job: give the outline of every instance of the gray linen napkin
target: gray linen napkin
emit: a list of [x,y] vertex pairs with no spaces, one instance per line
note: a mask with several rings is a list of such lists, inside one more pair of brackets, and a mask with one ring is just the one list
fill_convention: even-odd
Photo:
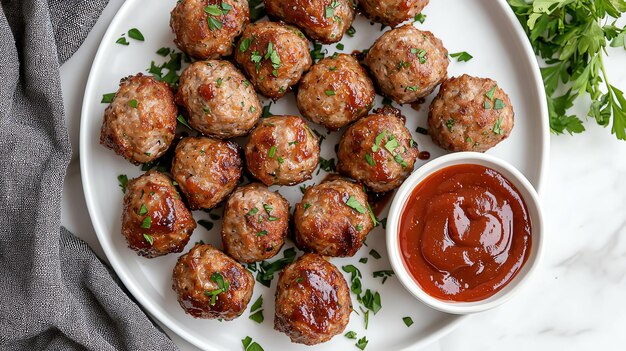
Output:
[[64,112],[58,67],[76,51],[109,0],[0,0],[0,312],[0,350],[68,350],[176,350],[175,346],[147,317],[125,292],[114,275],[98,259],[86,244],[60,226],[60,205],[64,175],[72,152],[64,121]]

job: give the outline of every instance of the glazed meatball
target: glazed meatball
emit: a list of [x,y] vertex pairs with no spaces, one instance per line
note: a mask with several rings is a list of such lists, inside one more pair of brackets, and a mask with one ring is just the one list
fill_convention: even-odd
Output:
[[318,139],[302,118],[294,116],[274,116],[265,119],[254,129],[245,148],[245,156],[248,169],[252,175],[266,185],[292,185],[302,182],[311,178],[313,172],[316,168],[319,160],[320,151]]
[[289,202],[277,192],[271,192],[266,186],[259,183],[252,183],[237,189],[231,194],[225,206],[222,230],[222,240],[225,252],[238,261],[250,263],[268,259],[276,255],[284,243],[288,231],[289,221]]
[[428,31],[421,31],[411,25],[406,25],[387,32],[378,39],[369,51],[365,59],[365,65],[369,67],[375,81],[384,95],[401,104],[414,102],[429,95],[447,76],[448,54],[441,41]]
[[345,33],[350,27],[355,16],[355,12],[352,0],[294,0],[290,1],[278,0],[265,0],[265,6],[269,16],[297,26],[302,29],[311,39],[327,44],[334,43],[340,41]]
[[364,69],[360,66],[357,60],[350,55],[341,54],[336,56],[326,58],[316,63],[303,78],[299,86],[297,94],[297,104],[300,111],[305,117],[316,123],[321,124],[331,130],[336,130],[367,114],[373,103],[375,96],[374,86]]
[[313,345],[328,341],[335,335],[342,333],[348,323],[352,307],[349,289],[345,279],[337,268],[321,256],[316,254],[305,254],[293,263],[288,265],[280,274],[276,294],[274,328],[288,335],[292,342],[309,345]]
[[429,132],[434,142],[443,148],[450,151],[471,151],[484,152],[508,137],[514,125],[514,111],[508,95],[498,86],[496,81],[486,78],[479,78],[466,75],[451,78],[443,83],[438,94],[430,105],[428,118]]
[[100,136],[100,143],[135,164],[147,163],[160,157],[166,152],[174,138],[176,126],[177,110],[172,92],[167,83],[157,81],[153,78],[140,73],[121,80],[119,89],[110,105],[106,108]]
[[407,20],[414,18],[414,16],[422,11],[424,7],[428,4],[429,0],[387,0],[383,1],[379,0],[359,0],[359,3],[364,14],[373,21],[378,22],[393,27]]
[[337,154],[338,158],[337,168],[339,172],[363,183],[375,192],[384,192],[392,190],[400,186],[413,170],[415,161],[418,155],[417,145],[412,139],[410,132],[404,125],[404,118],[397,109],[386,107],[378,110],[374,110],[374,114],[359,120],[349,127],[341,138]]
[[368,210],[367,196],[362,187],[355,183],[342,179],[337,179],[307,188],[301,202],[296,205],[294,215],[295,242],[300,249],[317,253],[322,255],[337,257],[353,256],[361,247],[368,233],[375,226]]
[[198,61],[192,64],[181,74],[177,96],[178,102],[187,110],[189,117],[188,122],[195,129],[206,135],[218,138],[231,138],[247,134],[257,122],[262,112],[262,106],[253,88],[243,75],[229,62],[225,61],[211,60],[209,61]]
[[214,207],[226,198],[238,184],[242,171],[242,162],[237,144],[229,141],[224,141],[203,137],[188,137],[181,140],[176,148],[172,164],[171,172],[184,194],[191,209],[210,209]]
[[197,243],[189,252],[179,257],[173,272],[173,289],[177,294],[179,304],[186,312],[194,317],[199,318],[232,320],[240,316],[245,310],[252,296],[254,285],[254,280],[252,274],[240,264],[222,252],[210,245]]
[[294,27],[280,23],[262,22],[247,26],[237,46],[235,59],[250,79],[258,92],[272,99],[278,99],[287,93],[300,79],[303,73],[309,69],[312,63],[307,40],[301,32]]
[[247,0],[179,0],[171,13],[170,24],[175,36],[174,42],[180,50],[197,59],[214,59],[231,54],[233,50],[233,43],[236,37],[242,33],[243,29],[250,21],[250,14]]
[[128,182],[124,198],[124,205],[122,217],[122,233],[126,239],[129,247],[142,256],[152,258],[175,252],[181,252],[187,243],[197,224],[191,214],[182,201],[170,178],[164,174],[154,171],[150,171],[145,174]]

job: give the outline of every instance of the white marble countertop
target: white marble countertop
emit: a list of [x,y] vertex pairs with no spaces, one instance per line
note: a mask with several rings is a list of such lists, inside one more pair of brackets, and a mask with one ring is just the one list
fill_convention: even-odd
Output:
[[[558,348],[572,350],[607,349],[622,349],[626,343],[626,216],[626,141],[617,141],[608,130],[600,127],[590,120],[584,124],[588,131],[581,135],[571,136],[551,136],[549,180],[542,197],[547,220],[546,247],[544,259],[532,282],[513,300],[494,310],[474,315],[457,329],[427,350],[544,350]],[[98,22],[82,47],[60,70],[68,125],[74,153],[66,178],[63,196],[62,223],[75,234],[85,240],[100,257],[104,255],[91,224],[82,192],[78,154],[80,115],[83,93],[91,64],[104,31],[124,0],[111,0]],[[626,92],[626,51],[610,48],[610,58],[605,61],[612,84]],[[169,331],[167,332],[182,350],[198,350]],[[572,113],[585,117],[587,110],[582,106],[576,106]]]

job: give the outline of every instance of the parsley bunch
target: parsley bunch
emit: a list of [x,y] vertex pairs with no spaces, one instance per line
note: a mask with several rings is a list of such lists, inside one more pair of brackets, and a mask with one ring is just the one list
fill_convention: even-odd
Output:
[[569,133],[582,133],[585,129],[581,121],[576,115],[567,115],[566,111],[573,106],[574,100],[588,94],[591,100],[588,116],[594,118],[599,125],[606,127],[612,122],[612,132],[618,139],[626,140],[626,100],[622,91],[610,84],[603,62],[603,56],[607,55],[606,48],[607,42],[612,47],[626,47],[625,37],[626,27],[618,28],[615,19],[612,23],[609,18],[619,18],[626,10],[626,0],[536,0],[529,2],[522,0],[507,0],[525,30],[537,55],[545,60],[546,66],[541,68],[547,99],[551,132],[556,134]]

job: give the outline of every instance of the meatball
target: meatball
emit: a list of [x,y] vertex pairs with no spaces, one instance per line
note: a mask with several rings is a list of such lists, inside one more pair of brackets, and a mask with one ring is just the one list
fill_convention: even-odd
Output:
[[119,89],[110,105],[106,108],[100,136],[100,143],[135,164],[148,163],[162,156],[168,149],[174,138],[177,121],[177,110],[172,92],[167,83],[157,81],[153,78],[140,73],[121,80]]
[[309,345],[313,345],[328,341],[335,335],[342,333],[349,321],[352,306],[349,289],[345,279],[336,267],[321,256],[316,254],[305,254],[293,263],[288,265],[280,274],[276,291],[274,329],[283,332],[289,336],[292,342]]
[[514,125],[514,111],[508,95],[498,86],[496,81],[486,78],[479,78],[466,75],[450,78],[441,85],[439,92],[430,105],[428,119],[429,133],[436,144],[449,151],[472,151],[483,152],[493,147],[508,137]]
[[428,31],[421,31],[411,25],[406,25],[387,32],[378,39],[369,51],[364,62],[371,72],[380,89],[384,95],[401,104],[414,102],[429,95],[447,76],[448,60],[448,53],[441,41]]
[[296,205],[294,215],[294,228],[296,245],[302,250],[314,252],[322,255],[337,257],[353,256],[361,247],[367,235],[374,225],[371,215],[368,209],[367,195],[360,185],[343,179],[337,179],[307,188],[301,202]]
[[225,206],[222,230],[222,240],[225,252],[238,261],[249,263],[268,259],[276,255],[284,243],[288,231],[289,221],[289,202],[277,192],[271,192],[266,186],[259,183],[252,183],[237,189],[231,194]]
[[387,0],[383,1],[379,0],[360,0],[359,3],[364,14],[373,21],[378,22],[393,27],[407,20],[414,18],[414,16],[422,11],[425,6],[429,3],[429,0]]
[[400,186],[413,170],[418,153],[417,145],[412,139],[410,132],[404,125],[404,118],[397,109],[386,107],[382,109],[374,110],[374,114],[361,119],[349,127],[341,138],[337,154],[338,158],[337,170],[341,173],[363,183],[375,192],[384,192],[392,190]]
[[336,130],[367,114],[371,108],[375,97],[375,92],[373,84],[365,71],[359,64],[357,60],[350,55],[342,54],[326,58],[316,63],[303,78],[299,86],[297,94],[297,104],[300,111],[305,117],[316,123],[321,124],[331,130]]
[[265,118],[252,132],[245,148],[245,155],[247,167],[252,175],[266,185],[292,185],[302,182],[311,178],[313,172],[316,168],[319,160],[320,151],[318,139],[302,118],[294,116],[274,116],[269,118]]
[[294,27],[280,23],[262,22],[247,26],[237,46],[235,57],[237,63],[241,66],[256,88],[258,92],[270,98],[277,99],[285,95],[300,79],[303,73],[309,69],[312,63],[307,40],[301,32]]
[[188,137],[181,140],[176,148],[172,164],[171,172],[184,194],[191,209],[210,209],[214,207],[226,198],[238,184],[242,171],[242,162],[237,144],[229,141],[224,141],[203,137]]
[[195,222],[190,211],[186,208],[170,178],[164,174],[156,171],[150,171],[145,174],[128,182],[124,198],[124,207],[122,217],[122,233],[126,239],[129,247],[142,256],[152,258],[175,252],[181,252],[187,243],[196,226]]
[[186,108],[189,116],[188,122],[195,129],[206,135],[218,138],[231,138],[247,134],[257,122],[262,112],[262,106],[253,88],[243,75],[229,62],[225,61],[212,60],[208,61],[198,61],[192,64],[181,74],[177,96],[178,103]]
[[355,16],[355,12],[352,0],[296,0],[292,1],[276,0],[265,0],[265,6],[269,16],[297,26],[303,30],[311,39],[327,44],[334,43],[340,41],[345,33],[350,27]]
[[189,252],[179,257],[173,272],[173,282],[172,286],[178,297],[178,302],[185,312],[197,318],[232,320],[240,316],[245,310],[252,296],[254,285],[254,280],[252,274],[240,264],[222,252],[210,245],[197,243]]
[[175,35],[174,42],[180,50],[197,59],[214,59],[232,54],[234,40],[242,33],[243,29],[250,21],[250,14],[247,0],[179,0],[171,13],[170,25]]

